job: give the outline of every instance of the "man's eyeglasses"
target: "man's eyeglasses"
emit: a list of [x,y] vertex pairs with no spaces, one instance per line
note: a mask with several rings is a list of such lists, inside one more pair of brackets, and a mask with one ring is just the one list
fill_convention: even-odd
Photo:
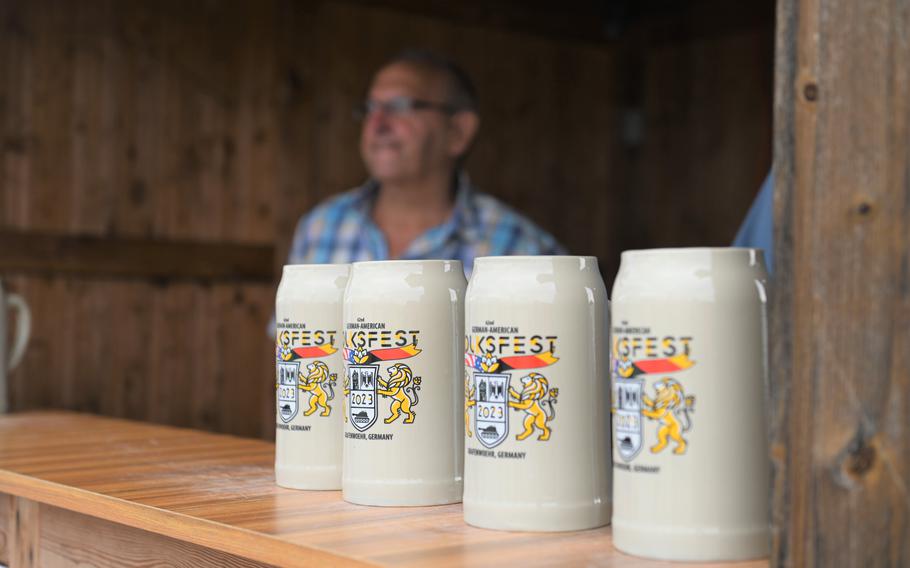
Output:
[[404,96],[398,96],[385,101],[367,100],[356,107],[353,114],[356,119],[362,120],[379,110],[383,111],[385,114],[393,116],[402,116],[420,110],[430,110],[439,112],[451,116],[460,110],[455,106],[450,104],[433,102]]

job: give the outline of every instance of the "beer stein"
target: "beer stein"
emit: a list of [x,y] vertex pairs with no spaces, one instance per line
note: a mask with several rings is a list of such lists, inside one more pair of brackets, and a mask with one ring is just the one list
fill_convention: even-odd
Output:
[[607,525],[610,517],[610,494],[608,338],[609,309],[606,291],[595,257],[477,257],[466,297],[465,358],[465,480],[464,513],[466,523],[483,528],[523,531],[571,531]]
[[461,262],[447,260],[398,260],[354,263],[344,298],[344,342],[346,415],[344,429],[343,499],[356,504],[390,506],[420,506],[460,502],[462,497],[463,451],[461,335],[464,325],[464,295],[466,283]]
[[696,248],[624,251],[612,295],[612,353],[614,461],[614,494],[613,537],[616,548],[632,555],[682,561],[731,561],[765,557],[769,550],[769,464],[766,427],[766,287],[767,277],[761,250]]
[[[31,316],[26,302],[20,295],[6,293],[3,288],[2,282],[0,282],[0,414],[4,414],[7,410],[7,376],[18,364],[24,354],[31,328]],[[7,353],[9,338],[7,334],[8,314],[13,311],[17,312],[15,332],[12,336],[13,338],[11,349]]]
[[277,484],[287,488],[336,490],[341,488],[343,401],[340,390],[339,374],[343,373],[342,349],[342,300],[350,268],[348,264],[285,265],[276,297],[276,376],[277,402],[275,475]]

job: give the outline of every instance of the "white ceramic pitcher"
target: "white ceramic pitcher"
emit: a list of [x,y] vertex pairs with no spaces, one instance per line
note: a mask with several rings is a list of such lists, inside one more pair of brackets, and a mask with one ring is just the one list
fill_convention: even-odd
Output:
[[[30,334],[31,322],[30,312],[24,299],[19,295],[6,293],[0,281],[0,414],[7,413],[7,405],[8,389],[7,380],[8,372],[13,370],[22,359]],[[9,329],[9,313],[14,309],[17,313],[15,328]],[[12,345],[8,352],[9,345],[8,328],[12,333]]]

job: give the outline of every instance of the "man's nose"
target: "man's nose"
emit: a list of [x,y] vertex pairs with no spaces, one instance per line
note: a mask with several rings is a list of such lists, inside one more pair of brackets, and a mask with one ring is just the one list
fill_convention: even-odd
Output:
[[366,117],[368,129],[378,134],[387,133],[391,131],[391,118],[389,113],[383,109],[379,108],[374,110]]

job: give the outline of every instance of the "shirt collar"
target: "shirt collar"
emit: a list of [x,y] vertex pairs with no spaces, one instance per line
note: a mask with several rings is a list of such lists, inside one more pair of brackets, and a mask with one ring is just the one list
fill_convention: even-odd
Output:
[[380,185],[379,182],[373,179],[369,179],[355,190],[355,197],[353,207],[368,220],[371,216],[371,211],[379,192]]
[[[476,207],[474,196],[475,191],[466,172],[459,170],[456,174],[456,184],[454,205],[452,214],[444,223],[432,228],[416,239],[403,258],[417,258],[440,247],[453,235],[467,242],[473,242],[479,239],[482,230],[479,212]],[[372,227],[371,211],[380,190],[380,182],[370,178],[356,190],[354,207]]]
[[481,231],[480,215],[477,210],[474,197],[475,191],[467,172],[459,171],[457,175],[457,183],[454,212],[450,220],[453,224],[453,229],[457,230],[466,241],[470,242],[478,239]]

